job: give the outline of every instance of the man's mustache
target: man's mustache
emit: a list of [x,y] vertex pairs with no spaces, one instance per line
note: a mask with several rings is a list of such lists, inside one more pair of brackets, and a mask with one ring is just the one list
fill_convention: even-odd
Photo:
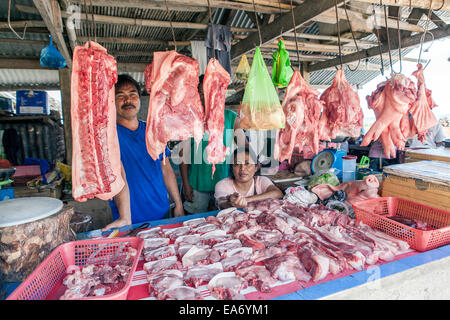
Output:
[[136,107],[136,106],[132,104],[126,104],[121,107],[123,109],[129,107],[137,108]]

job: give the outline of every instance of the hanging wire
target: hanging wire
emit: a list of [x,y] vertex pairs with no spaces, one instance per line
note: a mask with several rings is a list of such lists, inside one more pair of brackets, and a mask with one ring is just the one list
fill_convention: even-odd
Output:
[[213,23],[211,9],[210,2],[211,1],[207,0],[208,4],[209,18],[211,27],[212,37],[212,53],[213,51],[212,57],[215,58],[215,40],[214,25]]
[[[419,64],[421,60],[422,50],[422,49],[426,34],[428,33],[432,36],[432,40],[430,46],[424,51],[428,51],[431,46],[434,39],[434,35],[430,32],[429,31],[429,25],[432,8],[432,4],[433,0],[430,0],[430,6],[428,12],[426,26],[425,26],[423,35],[421,37],[421,43],[419,53],[418,61],[417,63]],[[428,61],[428,62],[424,68],[425,69],[428,65],[430,61]]]
[[94,30],[93,31],[94,38],[94,42],[97,42],[96,35],[96,25],[94,17],[94,12],[92,2],[92,0],[90,0],[91,14],[93,25]]
[[337,30],[338,42],[339,56],[341,68],[342,69],[343,64],[342,59],[341,46],[340,33],[340,29],[339,20],[338,11],[337,0],[335,0],[335,10],[336,18]]
[[402,63],[401,46],[401,35],[399,23],[401,13],[401,9],[399,6],[397,20],[397,24],[398,42],[398,49],[400,69],[399,73],[402,73]]
[[300,60],[298,44],[297,39],[296,26],[294,13],[293,9],[292,0],[290,0],[290,4],[291,10],[292,19],[294,31],[295,43],[296,44],[297,56],[298,68],[300,71],[300,66],[301,62]]
[[262,44],[262,39],[260,30],[259,21],[258,14],[257,16],[256,8],[254,0],[252,0],[253,4],[254,11],[256,23],[258,31],[260,43],[260,47]]
[[387,17],[386,6],[382,4],[382,0],[380,0],[380,7],[381,5],[384,9],[384,14],[386,31],[388,48],[390,65],[391,73],[395,72],[393,70],[393,68],[392,59],[390,45],[390,41],[389,30],[388,26]]
[[[280,14],[280,18],[282,16],[281,1],[282,0],[278,0],[278,5]],[[283,34],[283,25],[281,28],[281,33],[279,34]]]
[[86,19],[86,26],[88,38],[88,48],[91,48],[91,34],[89,26],[89,22],[88,9],[86,2],[86,0],[84,0],[85,11]]
[[[356,51],[359,52],[359,50],[355,35],[354,34],[350,21],[347,10],[347,7],[345,3],[344,4],[344,8],[347,20],[349,24],[352,37],[356,47]],[[347,64],[347,68],[351,71],[355,71],[359,68],[361,59],[358,59],[358,63],[355,69],[351,69]]]
[[10,23],[10,14],[11,0],[9,0],[8,5],[8,16],[7,20],[8,26],[11,30],[20,40],[24,40],[27,26],[28,23],[26,22],[24,26],[24,29],[23,34],[24,35],[20,36],[18,34],[13,28]]
[[174,50],[177,51],[177,47],[175,35],[174,29],[172,24],[172,20],[171,18],[169,9],[167,4],[167,0],[165,0],[165,5],[169,21],[170,26],[173,39],[174,43]]
[[381,75],[385,76],[384,75],[384,65],[382,52],[381,45],[379,30],[378,25],[376,19],[375,7],[373,5],[372,8],[372,12],[374,19],[375,28],[377,33],[377,39],[379,50],[380,58],[381,62],[380,69]]

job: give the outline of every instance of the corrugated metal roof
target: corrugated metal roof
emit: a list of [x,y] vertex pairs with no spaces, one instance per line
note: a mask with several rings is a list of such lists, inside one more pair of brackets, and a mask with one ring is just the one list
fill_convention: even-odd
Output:
[[[131,38],[172,41],[172,34],[169,28],[96,23],[96,36],[111,38]],[[0,77],[1,85],[38,84],[48,84],[53,86],[58,84],[58,72],[47,70],[11,70],[0,69]],[[166,10],[154,10],[138,8],[124,8],[105,6],[93,6],[94,12],[99,15],[169,21]],[[38,57],[42,48],[46,45],[36,44],[4,43],[0,42],[0,56],[30,56]],[[166,49],[166,45],[110,43],[102,43],[109,52],[152,52]],[[380,72],[367,70],[350,71],[346,70],[347,80],[354,85],[363,85],[377,76]],[[333,81],[335,70],[330,69],[313,72],[310,77],[311,85],[329,85]],[[245,11],[236,10],[230,22],[230,27],[251,28],[256,27]],[[207,17],[207,12],[191,12],[171,11],[171,21],[196,21],[198,17]],[[118,62],[145,63],[151,62],[151,56],[146,56],[125,55],[116,57]],[[36,20],[40,15],[25,13],[13,8],[11,20]],[[213,23],[221,23],[230,12],[230,9],[213,9]],[[82,22],[81,29],[76,30],[77,37],[86,37],[93,34],[93,25]],[[48,41],[48,33],[28,33],[26,38],[31,40]],[[174,28],[177,41],[182,40],[188,31],[191,35],[194,30]],[[7,14],[7,1],[0,1],[0,19],[6,22]],[[319,27],[317,23],[311,23],[302,33],[319,34]],[[34,7],[33,0],[14,0],[12,5],[19,4]],[[131,75],[142,84],[144,84],[143,72],[132,72]],[[450,21],[450,12],[435,12],[442,20]],[[401,12],[404,20],[408,15],[411,9],[403,7]],[[371,57],[367,62],[375,64],[381,63],[379,57]],[[202,39],[206,33],[201,29],[193,39]],[[389,59],[382,59],[385,69],[389,69]],[[426,26],[426,16],[422,16],[419,25]],[[0,37],[11,37],[11,32],[1,32]],[[363,39],[377,41],[373,34]],[[318,52],[301,51],[301,54],[318,54]],[[233,78],[233,87],[242,83]],[[402,49],[403,56],[412,49]],[[266,64],[270,67],[272,60],[266,58]],[[336,54],[324,52],[323,55],[336,56]],[[436,28],[434,24],[430,22],[430,28]],[[189,56],[189,50],[182,51]],[[366,61],[361,61],[362,65]]]

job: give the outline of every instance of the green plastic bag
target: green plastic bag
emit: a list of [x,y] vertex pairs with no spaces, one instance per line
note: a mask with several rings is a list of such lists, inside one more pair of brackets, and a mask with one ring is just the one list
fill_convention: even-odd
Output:
[[278,43],[278,48],[276,52],[272,55],[273,59],[272,70],[272,79],[273,83],[276,87],[283,88],[288,86],[290,81],[293,74],[293,70],[289,58],[289,54],[285,47],[284,42],[281,38]]
[[284,128],[285,124],[285,116],[278,96],[269,74],[259,48],[257,47],[254,55],[250,72],[242,101],[240,107],[240,126],[242,129],[265,130],[277,129]]
[[308,190],[310,190],[316,186],[322,184],[329,184],[333,186],[336,186],[340,184],[340,182],[333,169],[329,169],[328,172],[316,174],[313,176],[308,184]]

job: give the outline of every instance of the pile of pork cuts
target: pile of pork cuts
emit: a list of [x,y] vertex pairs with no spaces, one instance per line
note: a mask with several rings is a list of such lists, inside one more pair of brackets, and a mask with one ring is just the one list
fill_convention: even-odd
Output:
[[436,106],[431,97],[431,91],[425,87],[422,64],[418,64],[418,69],[413,74],[417,79],[417,88],[412,80],[401,74],[392,74],[391,78],[379,84],[371,96],[367,97],[368,107],[374,111],[376,117],[376,121],[371,127],[362,141],[361,146],[367,146],[370,142],[380,139],[383,147],[384,153],[388,158],[396,157],[396,148],[403,151],[407,139],[416,135],[421,142],[425,141],[427,130],[437,124],[438,122],[431,109]]
[[338,137],[359,137],[361,128],[363,124],[363,115],[358,94],[352,88],[346,80],[344,71],[339,68],[331,86],[325,90],[319,98],[319,92],[309,86],[296,69],[287,88],[282,104],[286,119],[285,128],[280,130],[274,152],[277,159],[281,162],[286,159],[290,161],[294,148],[298,148],[298,152],[302,152],[305,145],[309,146],[314,154],[318,154],[320,140],[329,141]]
[[66,271],[67,275],[63,278],[63,284],[66,288],[63,294],[59,299],[62,300],[75,300],[103,296],[117,292],[122,289],[127,281],[137,254],[137,249],[129,247],[121,252],[116,254],[116,260],[114,264],[88,264],[83,266],[73,265],[68,266]]
[[313,205],[302,207],[280,200],[268,200],[254,203],[247,212],[231,208],[220,211],[218,215],[184,221],[182,226],[170,229],[154,228],[140,232],[138,236],[145,239],[143,252],[150,296],[159,299],[173,299],[186,300],[203,298],[201,291],[208,289],[214,299],[245,299],[243,290],[253,289],[266,293],[271,292],[274,286],[293,281],[308,282],[316,282],[322,280],[329,274],[335,275],[346,270],[363,270],[366,265],[372,265],[380,261],[391,261],[398,254],[410,248],[407,243],[362,224],[358,225],[346,215],[321,205]]

